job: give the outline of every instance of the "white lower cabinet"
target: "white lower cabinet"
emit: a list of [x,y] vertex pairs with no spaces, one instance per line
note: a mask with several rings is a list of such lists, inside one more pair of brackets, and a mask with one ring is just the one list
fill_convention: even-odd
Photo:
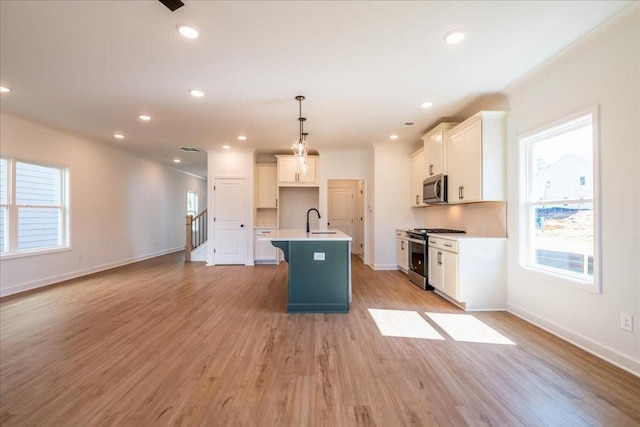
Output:
[[506,310],[506,238],[465,237],[440,237],[428,236],[428,276],[429,284],[434,287],[437,292],[465,310]]
[[408,256],[409,258],[408,241],[405,232],[397,229],[396,234],[396,257],[397,265],[402,271],[407,272],[408,270]]
[[272,245],[270,241],[262,241],[258,239],[261,237],[269,237],[275,234],[276,228],[254,228],[254,261],[258,263],[277,263],[278,249]]

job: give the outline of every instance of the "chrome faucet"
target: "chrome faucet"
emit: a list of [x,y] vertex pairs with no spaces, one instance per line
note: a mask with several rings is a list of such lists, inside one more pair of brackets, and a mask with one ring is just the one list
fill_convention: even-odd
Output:
[[309,219],[309,215],[311,211],[315,211],[318,215],[318,219],[322,218],[318,210],[314,208],[312,208],[308,210],[306,216],[306,232],[308,233],[310,232]]

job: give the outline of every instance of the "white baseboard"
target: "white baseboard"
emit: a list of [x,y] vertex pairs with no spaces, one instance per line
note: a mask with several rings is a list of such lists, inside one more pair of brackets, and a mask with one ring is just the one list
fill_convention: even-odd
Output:
[[640,360],[634,358],[626,354],[620,352],[581,334],[544,319],[518,306],[507,303],[507,311],[520,318],[539,327],[544,330],[608,362],[636,376],[640,377]]
[[118,267],[152,258],[180,251],[184,251],[184,246],[172,248],[140,256],[127,259],[67,273],[40,279],[33,281],[20,284],[5,288],[0,290],[0,297],[3,297],[43,287],[80,277]]

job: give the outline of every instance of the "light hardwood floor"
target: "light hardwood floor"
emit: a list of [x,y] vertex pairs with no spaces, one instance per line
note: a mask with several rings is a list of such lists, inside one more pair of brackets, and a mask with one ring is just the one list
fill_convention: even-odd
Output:
[[[373,271],[354,258],[353,275],[353,303],[349,314],[286,314],[287,266],[228,266],[206,267],[201,263],[184,264],[180,254],[172,254],[57,285],[0,301],[0,423],[3,427],[46,425],[185,425],[310,426],[373,425],[381,426],[428,425],[456,426],[501,425],[625,426],[640,425],[640,379],[589,354],[507,313],[477,313],[473,315],[514,342],[515,346],[455,341],[427,317],[424,312],[462,313],[454,305],[409,283],[405,275],[395,271]],[[369,312],[369,308],[416,311],[446,339],[436,340],[381,336]]]

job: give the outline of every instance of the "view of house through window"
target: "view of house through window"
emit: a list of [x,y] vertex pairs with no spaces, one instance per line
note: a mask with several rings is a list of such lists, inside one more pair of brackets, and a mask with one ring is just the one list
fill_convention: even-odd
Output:
[[596,141],[594,135],[594,114],[590,113],[573,119],[523,139],[526,148],[528,232],[525,258],[527,266],[577,278],[593,283],[596,240],[596,229],[594,219],[594,190],[596,183],[594,168],[594,148]]
[[29,163],[9,158],[1,158],[0,166],[0,253],[19,253],[23,251],[30,251],[64,247],[68,246],[67,216],[68,217],[66,184],[67,168],[56,166]]

